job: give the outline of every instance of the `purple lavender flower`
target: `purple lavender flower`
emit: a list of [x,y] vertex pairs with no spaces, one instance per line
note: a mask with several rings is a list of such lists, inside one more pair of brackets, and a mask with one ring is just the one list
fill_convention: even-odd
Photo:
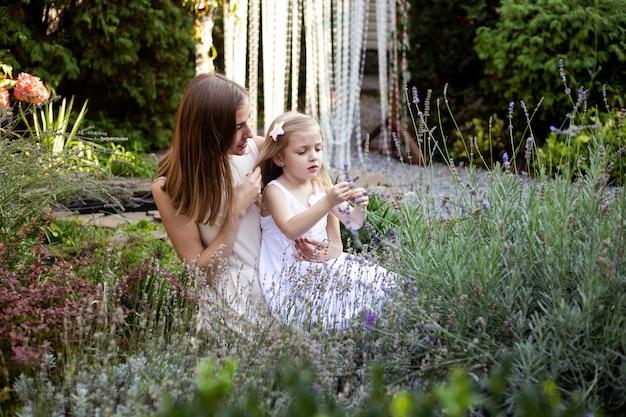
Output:
[[530,118],[528,109],[525,102],[522,100],[520,100],[520,104],[524,112],[526,118],[527,124],[530,124]]
[[349,164],[348,162],[344,162],[344,174],[346,178],[346,181],[351,182],[352,182],[352,180],[349,169]]
[[533,144],[533,139],[532,137],[528,137],[526,142],[525,149],[525,159],[529,159],[531,157]]
[[414,85],[412,88],[412,103],[414,104],[418,104],[420,101],[418,95],[418,91],[416,87]]
[[392,243],[397,243],[397,237],[394,230],[392,228],[389,232],[390,240],[391,238]]
[[376,315],[372,312],[371,311],[366,314],[365,319],[365,328],[367,331],[371,331],[374,327],[376,320]]
[[482,206],[483,210],[487,210],[490,209],[490,202],[489,204],[488,200],[484,199],[482,201]]
[[559,73],[565,88],[564,92],[568,95],[571,94],[571,90],[567,85],[567,78],[565,73],[563,59],[559,59]]
[[564,64],[563,59],[559,59],[558,63],[559,67],[559,72],[563,83],[566,83],[567,80],[564,69]]
[[430,337],[427,335],[423,337],[423,341],[427,343],[430,343],[431,341]]

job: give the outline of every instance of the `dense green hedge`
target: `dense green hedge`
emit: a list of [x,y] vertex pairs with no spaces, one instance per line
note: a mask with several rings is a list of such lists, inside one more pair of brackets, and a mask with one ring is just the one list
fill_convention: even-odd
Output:
[[[539,2],[532,0],[503,0],[499,12],[499,19],[496,27],[482,27],[478,29],[475,44],[478,55],[485,63],[485,73],[482,83],[484,93],[505,103],[514,100],[524,100],[532,107],[543,97],[542,109],[535,120],[543,123],[544,127],[562,122],[565,117],[561,110],[572,106],[578,99],[578,90],[581,85],[586,91],[596,93],[586,95],[589,106],[596,105],[605,110],[602,85],[606,83],[607,101],[613,107],[623,107],[626,75],[626,0],[550,0]],[[563,61],[563,72],[571,94],[566,94],[559,68],[559,60]],[[544,138],[549,134],[546,129]]]
[[75,96],[79,103],[89,99],[89,110],[87,117],[96,128],[113,136],[128,137],[143,149],[164,147],[169,143],[175,112],[186,81],[194,75],[193,17],[179,0],[138,0],[42,1],[33,0],[13,1],[0,1],[0,61],[13,66],[15,73],[26,71],[41,77],[55,93],[66,97]]

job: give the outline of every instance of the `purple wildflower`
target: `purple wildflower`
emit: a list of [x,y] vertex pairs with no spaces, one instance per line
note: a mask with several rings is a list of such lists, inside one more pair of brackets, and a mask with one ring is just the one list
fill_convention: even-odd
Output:
[[430,337],[427,334],[425,337],[424,335],[423,341],[427,343],[430,343],[431,341]]
[[563,83],[565,87],[564,91],[567,95],[571,94],[571,90],[567,85],[567,78],[565,73],[563,59],[559,59],[559,73]]
[[602,205],[601,203],[600,209],[601,207],[601,212],[602,214],[606,214],[608,210],[608,204],[604,203]]
[[412,103],[414,104],[418,104],[420,101],[418,95],[418,91],[416,87],[414,85],[412,88]]
[[509,130],[513,130],[512,120],[513,116],[513,112],[515,104],[512,100],[509,104],[508,112],[509,126]]
[[526,142],[525,149],[525,159],[530,159],[532,152],[533,143],[533,139],[532,137],[528,137]]
[[568,129],[562,130],[554,126],[550,126],[549,130],[557,135],[559,135],[570,136],[571,132]]
[[525,102],[522,100],[520,100],[520,104],[524,112],[526,118],[527,124],[530,124],[530,118],[528,109]]
[[371,311],[366,314],[365,319],[365,328],[367,331],[371,331],[374,327],[376,320],[376,315],[372,312]]
[[483,210],[487,210],[490,209],[490,202],[489,204],[488,200],[484,199],[482,201],[482,206]]
[[392,242],[393,243],[397,243],[397,237],[395,231],[392,229],[390,229],[389,234],[390,238]]

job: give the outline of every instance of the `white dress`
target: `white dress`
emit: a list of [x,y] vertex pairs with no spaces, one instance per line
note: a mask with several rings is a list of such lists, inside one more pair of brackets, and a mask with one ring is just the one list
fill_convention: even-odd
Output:
[[[242,220],[237,238],[232,251],[225,264],[220,270],[219,276],[214,280],[214,291],[208,293],[208,304],[204,304],[208,321],[216,318],[210,316],[215,313],[214,306],[209,303],[220,303],[232,309],[235,314],[256,322],[261,319],[270,317],[270,313],[260,288],[258,264],[261,240],[260,219],[260,208],[253,203],[248,209]],[[246,154],[232,157],[231,166],[233,177],[233,183],[236,184],[252,170],[259,152],[254,140],[249,140]],[[223,207],[214,226],[206,224],[197,223],[203,244],[207,245],[214,240],[221,227],[226,216],[226,211]]]
[[[337,258],[326,262],[310,262],[299,260],[293,255],[297,253],[294,242],[286,237],[280,230],[271,216],[261,217],[262,240],[259,267],[261,286],[265,298],[272,312],[285,323],[312,326],[319,324],[325,329],[335,329],[347,327],[359,314],[377,314],[384,297],[385,290],[391,287],[396,274],[354,255],[344,253]],[[281,189],[286,196],[289,207],[294,215],[307,209],[281,184],[274,179],[266,187],[275,186]],[[304,235],[319,240],[327,239],[326,224],[326,216]],[[309,198],[309,207],[325,195],[324,191],[319,191]]]

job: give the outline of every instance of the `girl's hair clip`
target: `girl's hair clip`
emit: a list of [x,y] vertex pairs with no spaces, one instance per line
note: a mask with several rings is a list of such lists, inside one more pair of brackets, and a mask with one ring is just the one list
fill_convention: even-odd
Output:
[[275,143],[276,142],[278,137],[279,136],[284,134],[285,133],[283,129],[282,128],[284,124],[284,121],[278,121],[280,122],[276,122],[270,134],[270,135]]

